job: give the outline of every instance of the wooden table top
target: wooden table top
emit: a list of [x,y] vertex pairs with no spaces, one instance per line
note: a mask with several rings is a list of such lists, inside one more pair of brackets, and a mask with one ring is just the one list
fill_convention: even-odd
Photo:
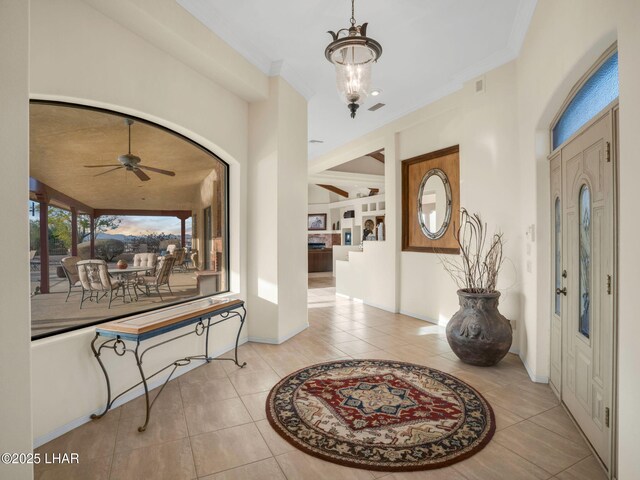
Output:
[[217,311],[227,311],[241,306],[245,303],[241,300],[230,300],[226,298],[219,299],[211,298],[200,299],[178,305],[109,322],[97,327],[97,332],[112,333],[121,333],[139,335],[153,331],[164,329],[189,319],[195,319],[201,316],[209,314],[209,317]]

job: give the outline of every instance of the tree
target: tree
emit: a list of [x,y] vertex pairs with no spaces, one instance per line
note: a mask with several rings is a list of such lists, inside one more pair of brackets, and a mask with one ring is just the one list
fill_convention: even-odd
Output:
[[[67,248],[71,248],[71,218],[72,216],[70,211],[55,207],[49,207],[48,214],[48,219],[50,235],[62,242]],[[118,228],[122,221],[122,219],[116,216],[101,216],[95,219],[95,234],[102,233]],[[90,238],[90,220],[88,215],[78,215],[78,243],[81,243]],[[39,205],[36,205],[36,211],[39,211]]]

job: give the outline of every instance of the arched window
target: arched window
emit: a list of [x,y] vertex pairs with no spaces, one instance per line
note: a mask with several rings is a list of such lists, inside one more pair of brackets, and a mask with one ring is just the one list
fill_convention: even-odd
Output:
[[618,71],[618,55],[616,51],[601,64],[599,68],[586,80],[573,97],[553,127],[552,132],[554,150],[568,139],[577,131],[610,103],[617,98],[619,94]]

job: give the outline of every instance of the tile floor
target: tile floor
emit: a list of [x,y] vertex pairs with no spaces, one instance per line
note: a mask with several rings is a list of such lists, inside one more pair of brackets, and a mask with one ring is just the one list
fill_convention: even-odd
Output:
[[[336,297],[331,278],[311,277],[309,294],[309,314],[310,328],[281,345],[244,344],[239,355],[248,364],[242,371],[229,362],[213,362],[198,368],[169,383],[155,406],[151,422],[144,435],[137,432],[143,406],[141,397],[111,412],[99,421],[88,423],[39,448],[38,452],[79,452],[82,464],[69,466],[37,466],[35,479],[100,479],[234,480],[283,479],[336,480],[384,478],[388,480],[525,480],[529,479],[584,480],[605,480],[605,475],[549,387],[531,382],[517,356],[509,355],[495,368],[478,368],[461,363],[448,347],[442,328],[407,316],[394,314]],[[349,357],[398,359],[430,366],[450,373],[472,384],[490,401],[496,414],[498,431],[487,447],[467,460],[439,470],[392,474],[353,469],[325,462],[298,451],[279,437],[265,420],[264,405],[268,391],[284,374],[313,363]]]

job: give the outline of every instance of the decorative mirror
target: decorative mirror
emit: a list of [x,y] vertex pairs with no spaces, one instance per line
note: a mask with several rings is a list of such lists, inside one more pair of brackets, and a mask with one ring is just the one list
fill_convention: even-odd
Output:
[[440,169],[435,168],[428,171],[424,176],[421,182],[417,198],[418,205],[417,209],[418,217],[418,221],[424,235],[433,240],[437,239],[443,236],[451,220],[452,198],[451,189],[447,175]]
[[454,146],[402,161],[402,247],[404,251],[426,252],[444,254],[458,254],[459,248],[451,224],[455,222],[455,215],[460,210],[459,193],[459,146]]

